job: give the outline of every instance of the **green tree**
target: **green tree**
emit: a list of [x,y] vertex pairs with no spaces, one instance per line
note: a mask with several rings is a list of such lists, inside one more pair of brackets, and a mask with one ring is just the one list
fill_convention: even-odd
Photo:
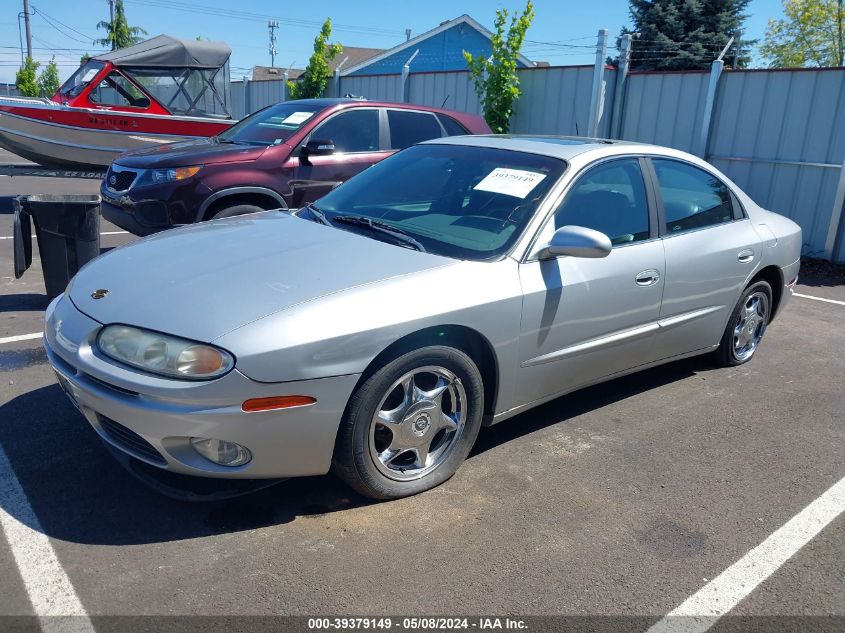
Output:
[[27,57],[24,64],[16,74],[16,88],[21,96],[32,97],[39,97],[39,86],[37,80],[36,74],[39,67],[40,63],[34,60],[30,57]]
[[841,0],[783,0],[785,19],[769,20],[767,31],[760,52],[772,68],[813,66],[817,67],[845,65],[845,2]]
[[42,71],[37,80],[40,96],[49,98],[53,96],[60,87],[60,82],[58,68],[55,62],[54,56]]
[[147,34],[147,31],[142,28],[135,26],[129,26],[125,15],[124,4],[123,0],[115,0],[114,13],[113,21],[100,21],[95,28],[105,30],[107,35],[103,38],[94,40],[94,44],[110,48],[112,50],[128,47],[143,40],[142,36]]
[[508,133],[515,103],[521,95],[517,70],[517,62],[527,31],[534,17],[533,3],[529,0],[521,14],[515,14],[508,25],[509,11],[505,9],[496,9],[495,32],[492,38],[492,54],[488,57],[463,51],[475,89],[481,101],[484,117],[491,129],[495,133]]
[[735,37],[734,51],[738,54],[729,54],[729,59],[734,59],[738,67],[746,67],[750,61],[747,49],[754,41],[743,41],[741,37],[743,24],[747,16],[744,12],[751,0],[629,0],[629,11],[633,26],[621,29],[623,34],[635,34],[632,47],[631,68],[641,70],[706,70],[727,44],[731,36]]
[[320,32],[315,38],[313,51],[303,75],[296,81],[288,81],[291,99],[317,98],[322,96],[328,84],[329,74],[329,64],[343,49],[339,43],[327,43],[331,33],[331,20],[327,18],[322,27]]
[[80,61],[80,66],[84,65],[90,60],[92,56],[88,53],[86,52],[81,56]]

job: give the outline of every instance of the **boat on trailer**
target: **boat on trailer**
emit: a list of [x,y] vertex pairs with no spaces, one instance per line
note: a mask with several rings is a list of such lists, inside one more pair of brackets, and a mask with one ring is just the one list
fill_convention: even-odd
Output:
[[0,97],[0,146],[22,157],[48,167],[82,168],[108,166],[121,152],[146,146],[216,136],[236,122],[232,117],[228,62],[232,50],[224,43],[178,39],[164,34],[146,41],[92,58],[80,67],[59,89],[51,99],[42,98]]

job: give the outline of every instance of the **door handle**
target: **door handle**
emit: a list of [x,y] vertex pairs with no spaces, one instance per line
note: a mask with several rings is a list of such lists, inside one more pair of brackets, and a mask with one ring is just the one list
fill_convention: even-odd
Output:
[[637,285],[646,287],[647,286],[651,286],[657,283],[660,279],[659,271],[655,269],[649,269],[640,272],[635,277],[635,281]]
[[751,249],[746,249],[739,252],[737,258],[740,263],[750,263],[754,258],[754,251]]

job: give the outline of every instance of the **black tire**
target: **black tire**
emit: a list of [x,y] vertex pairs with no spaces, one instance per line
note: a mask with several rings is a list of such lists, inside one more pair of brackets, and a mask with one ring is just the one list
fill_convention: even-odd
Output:
[[736,346],[735,331],[739,324],[743,313],[751,297],[761,295],[765,297],[765,310],[761,320],[756,325],[754,329],[759,334],[758,345],[772,316],[772,290],[770,284],[765,281],[756,281],[745,289],[733,311],[724,332],[719,346],[713,353],[712,358],[719,366],[726,367],[737,366],[749,362],[756,354],[756,344],[747,356],[737,354]]
[[214,213],[209,219],[219,219],[254,213],[264,211],[263,208],[255,205],[243,204],[238,204],[224,208]]
[[[380,500],[393,499],[416,494],[437,486],[450,478],[465,459],[474,444],[481,426],[484,403],[484,392],[481,374],[473,361],[464,353],[451,347],[431,346],[409,352],[383,366],[358,387],[350,399],[338,433],[333,460],[333,471],[351,487],[365,496]],[[379,468],[371,451],[371,426],[378,407],[401,387],[392,388],[401,378],[415,369],[434,367],[445,369],[458,379],[454,384],[464,391],[466,413],[461,432],[457,433],[444,452],[441,462],[429,472],[421,471],[418,479],[400,481],[381,472],[389,467],[382,463]],[[431,447],[436,444],[439,431],[431,428]],[[426,371],[419,373],[425,378]]]

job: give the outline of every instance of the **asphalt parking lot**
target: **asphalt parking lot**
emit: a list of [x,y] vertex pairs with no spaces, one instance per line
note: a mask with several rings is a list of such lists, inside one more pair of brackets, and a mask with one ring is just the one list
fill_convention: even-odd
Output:
[[[145,489],[113,460],[55,382],[38,338],[19,338],[41,332],[46,301],[38,260],[20,281],[12,276],[11,207],[0,197],[0,518],[0,630],[35,626],[37,620],[2,616],[75,615],[77,623],[99,630],[126,629],[105,616],[236,616],[223,622],[228,631],[261,623],[239,616],[387,616],[410,615],[573,616],[556,622],[547,630],[646,630],[729,570],[738,571],[735,606],[711,630],[845,631],[845,515],[840,514],[845,466],[845,284],[820,274],[803,279],[785,312],[772,325],[754,362],[736,369],[716,369],[703,358],[681,361],[569,395],[483,432],[471,456],[451,481],[423,495],[388,503],[373,503],[354,494],[331,476],[290,481],[232,501],[203,504],[179,503]],[[0,196],[27,193],[97,193],[95,181],[0,177]],[[795,517],[817,526],[806,540],[785,537],[767,557],[745,559]],[[103,222],[102,247],[110,248],[135,238]],[[835,500],[823,494],[838,484]]]

